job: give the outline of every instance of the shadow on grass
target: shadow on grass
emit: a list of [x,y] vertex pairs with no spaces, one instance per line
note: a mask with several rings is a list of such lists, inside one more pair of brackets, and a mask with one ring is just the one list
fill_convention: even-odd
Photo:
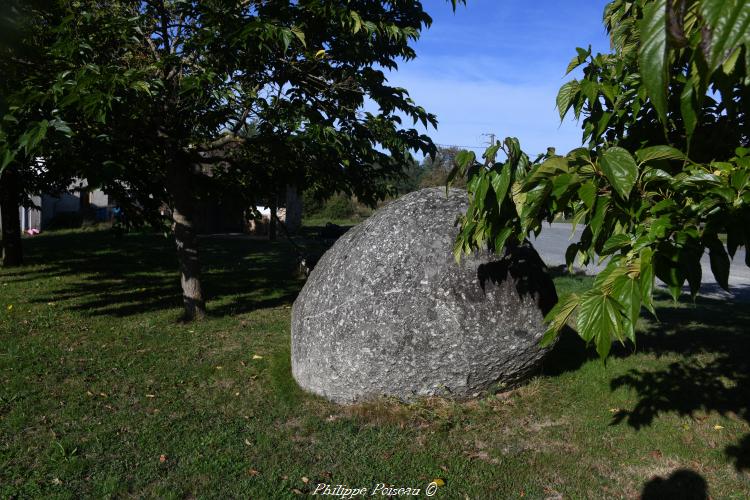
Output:
[[[659,302],[657,308],[658,320],[650,318],[639,333],[637,347],[614,344],[611,357],[627,357],[635,351],[656,356],[680,356],[678,360],[659,370],[634,369],[610,381],[612,390],[624,387],[636,390],[638,400],[634,408],[617,413],[612,420],[613,425],[624,423],[636,429],[648,426],[661,414],[671,413],[690,417],[699,412],[714,412],[750,423],[750,332],[746,325],[750,325],[750,303],[699,297],[695,303],[683,295],[682,302],[675,304],[664,290],[656,293]],[[597,358],[595,350],[581,339],[573,329],[565,328],[555,347],[545,360],[542,373],[552,376],[579,369],[584,363]],[[738,471],[750,471],[750,433],[737,443],[726,448],[725,453],[733,462]],[[582,274],[567,274],[563,268],[552,268],[551,275],[572,280],[585,280]]]
[[679,469],[666,478],[656,477],[647,482],[642,492],[641,500],[666,500],[671,499],[694,500],[706,500],[709,498],[708,493],[708,485],[704,478],[695,472],[687,469]]
[[[657,416],[664,413],[674,413],[689,417],[698,412],[713,412],[750,422],[750,338],[745,325],[750,324],[750,309],[747,305],[699,298],[696,304],[661,307],[656,311],[661,322],[650,322],[648,328],[639,339],[638,350],[656,355],[679,354],[681,359],[660,370],[652,371],[635,369],[611,381],[612,390],[625,386],[638,392],[638,401],[633,409],[615,414],[613,425],[624,422],[636,429],[650,425]],[[725,452],[733,461],[738,471],[750,470],[750,435],[745,435],[737,445],[728,447]]]
[[[93,315],[106,315],[121,317],[180,307],[182,300],[176,257],[172,240],[156,234],[132,233],[117,239],[109,230],[83,233],[61,234],[50,233],[26,242],[27,263],[34,267],[6,273],[5,278],[18,283],[41,278],[48,280],[64,279],[59,286],[50,286],[50,294],[35,298],[38,303],[57,302],[71,310]],[[220,316],[287,304],[293,301],[302,283],[295,275],[296,258],[289,244],[242,238],[202,238],[200,244],[203,286],[208,302],[209,315]]]

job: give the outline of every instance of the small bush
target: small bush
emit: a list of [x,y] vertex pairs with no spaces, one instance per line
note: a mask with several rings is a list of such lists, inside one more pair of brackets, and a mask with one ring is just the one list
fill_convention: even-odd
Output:
[[324,219],[331,220],[354,219],[362,219],[367,217],[372,214],[372,209],[360,203],[354,198],[344,193],[336,193],[328,199],[324,201],[317,200],[311,195],[306,192],[303,196],[303,217],[311,219]]

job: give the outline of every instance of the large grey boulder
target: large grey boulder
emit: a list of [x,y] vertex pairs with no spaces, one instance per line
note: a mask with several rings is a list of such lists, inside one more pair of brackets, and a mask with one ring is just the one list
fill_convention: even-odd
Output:
[[381,208],[364,222],[348,231],[318,262],[294,304],[292,315],[292,373],[301,388],[342,404],[384,395],[406,400],[421,396],[468,397],[499,382],[512,386],[523,380],[536,368],[546,351],[537,345],[544,332],[543,317],[557,300],[554,286],[535,250],[524,244],[504,257],[485,251],[455,262],[451,249],[458,230],[454,223],[459,213],[465,213],[468,205],[466,191],[435,188],[411,193]]

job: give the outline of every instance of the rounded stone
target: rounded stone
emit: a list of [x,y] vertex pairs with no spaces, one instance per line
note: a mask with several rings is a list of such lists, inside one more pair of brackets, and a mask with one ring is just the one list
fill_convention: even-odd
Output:
[[291,344],[293,376],[303,389],[340,403],[350,403],[385,395],[406,401],[421,396],[469,397],[499,384],[514,386],[532,374],[546,352],[538,344],[545,330],[543,317],[557,300],[554,285],[537,253],[526,243],[499,255],[483,250],[456,262],[451,251],[457,234],[456,218],[468,208],[466,191],[432,188],[411,193],[379,209],[371,217],[342,236],[318,262],[294,304],[292,313]]

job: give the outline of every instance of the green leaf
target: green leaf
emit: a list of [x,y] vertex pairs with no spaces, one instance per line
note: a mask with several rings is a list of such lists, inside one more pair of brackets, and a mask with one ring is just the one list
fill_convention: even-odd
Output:
[[729,286],[728,282],[730,269],[730,259],[722,243],[717,239],[709,245],[709,249],[710,265],[715,278],[717,282],[724,290],[728,290]]
[[662,123],[666,125],[667,101],[668,60],[667,45],[667,0],[656,0],[646,4],[643,10],[643,17],[639,24],[641,35],[641,44],[639,52],[639,61],[640,73],[650,99]]
[[481,173],[478,179],[475,191],[473,192],[472,199],[473,204],[476,208],[477,212],[480,213],[484,211],[485,201],[486,197],[490,184],[489,177],[485,173]]
[[362,21],[359,15],[356,11],[352,11],[351,10],[350,15],[353,21],[353,28],[352,30],[354,34],[358,33],[360,30],[362,26]]
[[619,147],[612,147],[604,151],[600,159],[599,163],[605,175],[617,193],[624,199],[628,199],[630,193],[636,181],[638,169],[634,159],[628,151]]
[[15,156],[13,152],[9,149],[5,148],[0,156],[0,173],[12,162]]
[[606,216],[607,210],[610,204],[610,198],[600,197],[595,200],[597,201],[589,224],[592,232],[592,240],[596,242],[603,226]]
[[576,48],[577,54],[570,62],[567,67],[566,71],[566,75],[585,62],[587,58],[591,55],[591,47],[587,50],[580,48]]
[[651,214],[656,215],[662,212],[667,211],[677,206],[677,203],[673,200],[668,198],[658,202],[652,206],[649,210]]
[[545,317],[545,321],[549,323],[549,327],[540,342],[540,347],[545,347],[551,344],[552,342],[559,334],[566,325],[572,313],[578,305],[579,297],[576,293],[572,293],[556,304]]
[[290,29],[282,29],[280,32],[285,51],[287,50],[290,45],[294,35]]
[[640,272],[639,281],[642,303],[655,317],[655,309],[653,303],[653,291],[655,279],[655,273],[652,259],[653,251],[651,248],[647,247],[641,250],[639,254],[639,270]]
[[498,204],[498,208],[501,207],[508,193],[508,189],[510,185],[511,175],[510,168],[507,166],[503,166],[500,172],[492,171],[491,174],[491,184],[495,194]]
[[636,158],[639,164],[655,160],[686,160],[686,157],[684,153],[672,147],[664,145],[659,145],[657,146],[647,147],[636,152]]
[[497,142],[493,144],[486,149],[482,156],[482,158],[487,160],[490,163],[495,161],[497,154],[501,147],[501,143]]
[[41,120],[23,134],[20,138],[18,143],[20,148],[23,148],[27,156],[33,156],[34,152],[37,147],[45,137],[50,124],[47,120]]
[[671,218],[667,215],[663,215],[656,219],[651,222],[649,229],[649,236],[653,239],[661,239],[665,237],[667,233],[672,227],[672,223]]
[[577,327],[579,335],[587,342],[595,340],[597,351],[602,359],[607,357],[611,348],[612,337],[622,338],[624,333],[622,327],[623,308],[612,296],[604,294],[602,290],[594,288],[581,296],[578,308]]
[[566,173],[561,174],[552,178],[552,196],[559,199],[563,197],[572,187],[576,187],[579,181],[577,174]]
[[597,83],[587,79],[585,79],[580,82],[580,88],[582,93],[588,100],[590,106],[593,106],[594,102],[597,101],[599,90]]
[[456,164],[463,170],[466,170],[476,160],[476,156],[473,152],[466,150],[462,150],[456,155],[455,160]]
[[731,56],[734,49],[743,43],[750,41],[750,10],[745,0],[704,0],[700,3],[701,13],[708,27],[703,33],[702,47],[708,68],[706,79],[712,73]]
[[680,96],[680,109],[688,138],[689,141],[692,136],[698,123],[698,116],[699,104],[698,104],[696,88],[701,84],[695,74],[694,77],[690,78],[686,84]]
[[565,256],[567,266],[571,269],[579,250],[579,245],[576,243],[569,245],[566,251]]
[[666,284],[675,302],[679,299],[686,276],[679,265],[679,255],[674,248],[668,246],[659,248],[659,252],[654,255],[653,260],[655,275]]
[[625,336],[634,343],[636,342],[635,333],[635,329],[641,308],[641,293],[639,281],[626,275],[621,275],[614,281],[613,288],[613,295],[624,308],[625,314],[623,323]]
[[152,95],[150,87],[148,83],[144,81],[136,81],[131,83],[131,87],[135,90],[139,91],[148,95]]
[[673,178],[670,174],[665,171],[661,169],[649,167],[645,167],[643,173],[642,180],[644,184],[655,181],[663,181],[667,182],[672,180]]
[[527,177],[525,189],[528,191],[535,187],[537,182],[543,179],[546,179],[559,174],[568,172],[569,168],[568,162],[566,158],[557,156],[546,159],[542,164],[535,168],[529,177]]
[[597,189],[594,183],[589,181],[580,186],[578,193],[579,197],[584,203],[587,208],[590,209],[593,207],[595,202]]
[[571,80],[563,85],[559,90],[556,100],[556,104],[558,109],[561,121],[565,118],[564,117],[571,106],[580,89],[580,83],[576,80]]
[[617,251],[627,246],[631,243],[631,239],[629,235],[625,234],[617,234],[610,237],[605,243],[601,251],[601,255],[608,255]]
[[680,251],[679,262],[682,272],[685,276],[690,288],[691,296],[694,300],[700,288],[702,280],[702,270],[700,262],[701,253],[694,248],[690,247],[685,247]]
[[302,45],[302,46],[306,48],[306,40],[304,32],[298,27],[297,28],[296,26],[291,28],[292,33],[295,35]]
[[512,233],[512,228],[503,228],[496,237],[494,241],[494,247],[495,251],[500,251],[503,249],[508,238]]

